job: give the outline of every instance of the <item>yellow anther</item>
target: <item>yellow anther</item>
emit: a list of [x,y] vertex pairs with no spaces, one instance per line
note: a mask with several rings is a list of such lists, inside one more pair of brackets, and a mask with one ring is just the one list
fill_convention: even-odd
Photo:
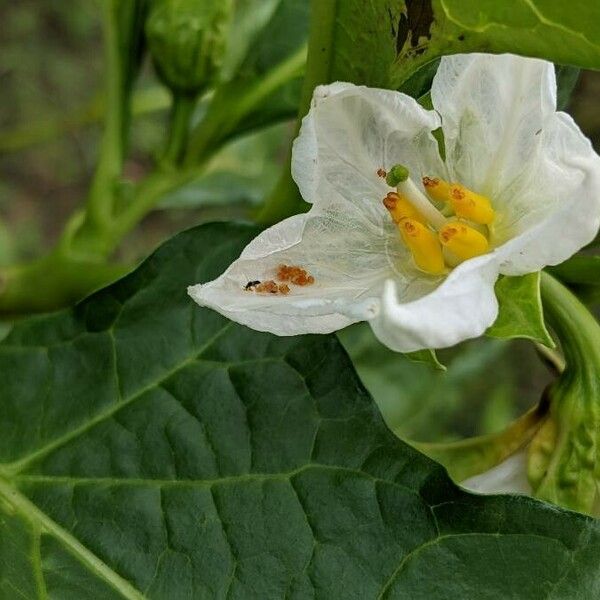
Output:
[[432,274],[441,274],[445,269],[444,260],[441,245],[436,235],[427,226],[415,219],[407,217],[401,220],[398,225],[402,239],[409,249],[418,268],[425,272]]
[[488,198],[472,191],[459,184],[453,184],[450,188],[448,199],[456,215],[472,221],[479,224],[489,225],[494,221],[495,213]]
[[453,221],[441,228],[439,232],[439,239],[443,246],[450,251],[461,260],[466,260],[484,254],[488,251],[489,245],[487,238],[482,234],[473,228],[459,221]]
[[383,201],[384,206],[388,209],[393,220],[397,225],[402,220],[406,218],[413,218],[421,223],[426,224],[425,218],[421,214],[408,199],[395,192],[389,192]]
[[439,202],[448,202],[451,187],[449,183],[441,179],[437,178],[423,177],[422,182],[428,195],[433,199]]

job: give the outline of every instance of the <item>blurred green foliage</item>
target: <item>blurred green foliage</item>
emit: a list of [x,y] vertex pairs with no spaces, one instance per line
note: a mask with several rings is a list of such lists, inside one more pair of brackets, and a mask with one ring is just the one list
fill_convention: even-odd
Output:
[[393,352],[378,342],[367,324],[359,323],[339,332],[339,338],[349,353],[362,380],[377,402],[389,426],[401,437],[418,441],[451,441],[471,436],[497,432],[536,403],[545,387],[553,378],[536,355],[532,344],[521,340],[509,341],[486,338],[466,342],[451,349],[438,351],[438,357],[447,367],[446,371],[437,370],[430,365],[413,362],[403,355]]

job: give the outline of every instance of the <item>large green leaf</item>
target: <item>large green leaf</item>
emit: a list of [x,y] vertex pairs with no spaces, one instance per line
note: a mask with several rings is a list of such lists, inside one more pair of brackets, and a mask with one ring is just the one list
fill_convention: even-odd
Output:
[[481,497],[468,495],[452,484],[441,467],[402,443],[387,429],[334,335],[281,338],[253,332],[193,304],[185,294],[185,285],[217,276],[256,232],[252,227],[219,224],[199,227],[173,238],[131,275],[68,311],[19,323],[0,346],[0,598],[103,599],[264,599],[277,598],[522,599],[595,598],[600,591],[600,528],[595,521],[524,497]]
[[328,66],[322,80],[332,81],[340,78],[367,85],[397,88],[420,68],[443,55],[464,52],[509,52],[545,58],[554,62],[586,68],[600,68],[600,3],[583,0],[565,3],[552,0],[407,0],[403,3],[395,0],[378,0],[366,3],[359,0],[336,1],[320,0],[314,3],[323,13],[321,20],[329,32],[324,38],[330,41],[331,54],[326,59]]
[[[553,0],[511,0],[500,2],[496,0],[406,0],[405,9],[396,26],[397,59],[392,68],[391,82],[397,86],[413,73],[415,69],[442,55],[474,51],[499,53],[508,52],[544,58],[559,63],[594,69],[600,68],[600,3],[581,0],[566,3]],[[381,4],[388,4],[387,0],[381,0]]]

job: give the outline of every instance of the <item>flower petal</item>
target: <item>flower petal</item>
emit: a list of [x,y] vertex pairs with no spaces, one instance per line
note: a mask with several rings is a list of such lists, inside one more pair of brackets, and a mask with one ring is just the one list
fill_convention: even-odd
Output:
[[531,495],[532,489],[527,478],[527,454],[526,450],[521,450],[511,456],[503,462],[482,474],[474,476],[464,481],[461,485],[468,490],[484,494],[505,493],[519,493]]
[[[257,330],[270,332],[279,335],[292,335],[310,333],[329,333],[361,320],[369,319],[377,312],[383,281],[392,274],[385,246],[387,236],[351,222],[344,212],[333,211],[322,214],[314,209],[310,213],[291,217],[264,231],[247,246],[240,257],[217,280],[188,288],[189,293],[198,304],[212,308],[229,318]],[[298,286],[288,282],[290,290],[288,294],[263,294],[245,290],[248,281],[275,280],[279,264],[301,267],[314,277],[314,285]]]
[[421,176],[446,171],[439,155],[437,142],[430,132],[441,125],[437,112],[424,110],[412,97],[393,91],[369,88],[341,83],[316,88],[310,111],[303,121],[299,136],[293,144],[292,174],[304,199],[308,202],[325,206],[331,201],[325,186],[331,186],[347,202],[358,206],[377,224],[381,209],[381,200],[390,189],[382,177],[377,175],[378,169],[388,170],[395,164],[402,163],[408,167],[415,181],[420,181]]
[[531,157],[540,140],[535,134],[542,128],[544,119],[556,111],[556,83],[553,65],[546,61],[512,55],[469,54],[444,57],[433,81],[431,94],[434,107],[441,114],[448,168],[453,179],[480,193],[495,197],[514,180],[529,168]]
[[600,226],[600,158],[594,151],[590,142],[582,133],[569,115],[559,112],[546,119],[540,136],[541,144],[525,185],[519,185],[513,195],[513,199],[505,201],[506,213],[498,215],[495,237],[510,240],[496,249],[496,254],[500,262],[500,272],[509,275],[519,275],[540,270],[545,266],[559,264],[594,239]]
[[403,303],[394,280],[386,281],[380,310],[377,316],[370,320],[371,327],[380,341],[395,351],[410,352],[427,348],[439,348],[448,347],[467,339],[478,337],[495,321],[498,311],[498,305],[494,290],[494,285],[498,275],[498,267],[493,253],[466,261],[458,267],[433,291],[415,300]]

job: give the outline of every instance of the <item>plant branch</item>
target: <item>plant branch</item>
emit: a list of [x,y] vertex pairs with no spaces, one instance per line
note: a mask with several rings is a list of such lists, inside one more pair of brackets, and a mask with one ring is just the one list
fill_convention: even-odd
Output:
[[580,511],[590,513],[593,509],[597,494],[597,482],[600,472],[600,326],[594,317],[573,293],[557,280],[547,273],[541,273],[541,291],[545,314],[561,344],[567,367],[558,379],[548,390],[550,405],[549,418],[536,435],[529,448],[528,469],[529,480],[536,495],[546,500]]
[[288,82],[300,76],[303,72],[306,60],[306,47],[301,47],[269,72],[263,77],[258,78],[250,84],[245,81],[233,81],[218,88],[203,119],[190,134],[188,149],[184,163],[187,167],[191,167],[203,161],[213,144],[217,143],[221,145],[229,139],[240,123],[257,109],[278,89]]
[[127,85],[123,80],[124,74],[121,63],[119,36],[119,25],[116,21],[116,15],[111,2],[104,2],[105,61],[107,70],[106,75],[106,108],[104,126],[97,167],[91,185],[87,204],[84,228],[87,222],[93,228],[105,229],[111,215],[112,207],[112,187],[121,174],[124,157],[124,132],[126,125],[126,105]]
[[84,296],[118,278],[130,270],[131,265],[109,264],[71,258],[57,252],[38,260],[21,266],[16,266],[0,271],[0,316],[5,317],[12,317],[57,309],[77,301]]
[[161,165],[166,168],[178,166],[181,162],[186,151],[189,133],[190,122],[196,105],[197,96],[183,93],[174,93],[171,113],[169,130],[166,145],[161,160]]

